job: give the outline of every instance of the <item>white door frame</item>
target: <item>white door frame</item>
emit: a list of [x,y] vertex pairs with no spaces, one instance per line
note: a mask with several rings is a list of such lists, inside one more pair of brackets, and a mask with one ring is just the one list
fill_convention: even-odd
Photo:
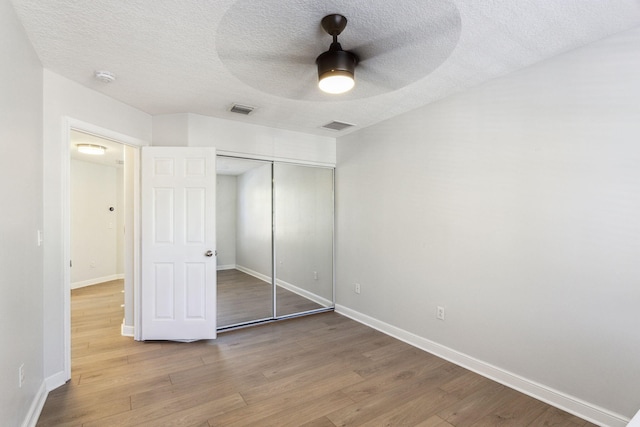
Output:
[[[70,152],[69,143],[71,130],[76,130],[126,145],[138,148],[149,145],[149,142],[113,131],[99,126],[69,117],[64,117],[62,129],[62,194],[63,200],[62,209],[63,263],[63,288],[64,296],[63,300],[64,320],[64,373],[67,380],[71,378],[71,316],[70,297],[71,293],[70,270],[70,225],[71,217],[70,194]],[[133,183],[134,201],[133,210],[134,226],[133,269],[134,315],[134,339],[138,339],[139,330],[135,326],[139,324],[139,317],[138,303],[140,280],[140,208],[139,155],[134,164],[134,174],[135,178]]]

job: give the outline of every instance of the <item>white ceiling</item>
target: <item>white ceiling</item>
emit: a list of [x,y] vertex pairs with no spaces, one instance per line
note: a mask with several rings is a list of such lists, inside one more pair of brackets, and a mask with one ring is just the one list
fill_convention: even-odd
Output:
[[[427,104],[464,89],[640,24],[640,0],[517,0],[472,1],[450,0],[236,0],[183,1],[167,0],[11,0],[45,68],[153,115],[189,112],[326,136],[339,136]],[[331,38],[319,27],[322,16],[339,12],[349,19],[347,27],[339,38],[344,50],[353,50],[363,59],[356,70],[356,88],[349,94],[332,96],[318,92],[315,58],[330,46]],[[250,116],[241,116],[227,111],[234,102],[257,107]],[[118,76],[116,82],[105,84],[92,78],[96,70],[107,70]],[[339,132],[319,128],[334,120],[358,125]]]

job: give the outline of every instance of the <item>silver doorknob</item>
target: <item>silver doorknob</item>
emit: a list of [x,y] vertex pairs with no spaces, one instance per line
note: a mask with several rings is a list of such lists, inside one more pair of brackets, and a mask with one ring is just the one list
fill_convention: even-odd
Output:
[[205,256],[210,257],[212,257],[214,253],[210,250],[208,250],[205,254]]

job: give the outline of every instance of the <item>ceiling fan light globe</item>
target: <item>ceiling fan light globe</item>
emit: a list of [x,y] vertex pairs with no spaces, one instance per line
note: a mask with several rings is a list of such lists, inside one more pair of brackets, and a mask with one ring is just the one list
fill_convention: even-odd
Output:
[[354,87],[354,72],[357,61],[356,55],[341,49],[338,43],[332,43],[332,49],[323,53],[317,57],[316,62],[318,68],[319,88],[326,93],[337,94],[343,93],[348,91]]
[[352,89],[355,84],[353,76],[347,74],[347,73],[338,71],[334,73],[328,73],[319,80],[319,88],[324,92],[332,94],[339,94],[344,93]]

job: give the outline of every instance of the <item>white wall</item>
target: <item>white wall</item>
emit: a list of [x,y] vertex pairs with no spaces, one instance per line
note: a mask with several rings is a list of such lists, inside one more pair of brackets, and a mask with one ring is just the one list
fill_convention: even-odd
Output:
[[[640,190],[640,28],[621,34],[347,136],[338,140],[337,195],[337,301],[343,311],[411,334],[418,341],[429,342],[444,352],[455,349],[462,360],[478,360],[523,378],[525,390],[550,390],[547,399],[568,405],[603,424],[621,425],[640,407],[640,334]],[[436,305],[446,307],[446,321],[435,320]],[[352,292],[355,281],[363,285],[360,296]]]
[[336,158],[336,138],[318,136],[257,125],[192,114],[171,114],[153,116],[153,145],[172,146],[178,146],[215,147],[219,153],[237,155],[243,157],[270,160],[277,160],[301,163],[309,163],[334,166]]
[[[116,279],[122,276],[123,246],[123,208],[121,199],[124,187],[122,176],[123,169],[90,162],[71,159],[71,182],[70,191],[71,213],[71,257],[73,264],[71,271],[71,287],[76,288]],[[113,211],[108,210],[113,207]]]
[[276,160],[298,162],[309,162],[334,166],[336,158],[336,138],[325,137],[233,121],[193,114],[189,114],[189,146],[215,146],[219,153],[225,152],[269,160]]
[[271,164],[267,164],[250,170],[237,177],[237,216],[236,225],[237,229],[236,244],[236,264],[241,269],[246,269],[267,277],[272,277],[272,208],[271,175]]
[[[42,230],[42,68],[15,14],[10,1],[2,0],[0,4],[0,143],[0,200],[2,200],[0,230],[0,338],[2,348],[0,352],[0,426],[17,426],[26,421],[33,422],[44,394],[43,353],[43,250],[37,244],[37,230]],[[25,381],[22,388],[18,388],[18,368],[24,363]]]
[[218,269],[222,269],[235,268],[236,262],[236,232],[237,204],[236,191],[237,193],[236,177],[231,175],[217,175],[216,186],[216,235],[217,265]]
[[62,384],[67,379],[65,355],[65,331],[68,332],[69,319],[65,314],[65,300],[69,300],[64,288],[65,276],[69,274],[69,260],[64,257],[64,243],[68,225],[62,221],[69,202],[65,180],[68,175],[69,162],[68,139],[65,127],[67,118],[73,119],[74,123],[82,122],[109,132],[111,138],[117,140],[138,141],[141,145],[151,140],[152,121],[151,116],[99,93],[73,82],[48,70],[43,71],[44,96],[43,127],[44,149],[44,229],[46,238],[44,244],[44,353],[46,357],[44,363],[45,376],[50,389]]

